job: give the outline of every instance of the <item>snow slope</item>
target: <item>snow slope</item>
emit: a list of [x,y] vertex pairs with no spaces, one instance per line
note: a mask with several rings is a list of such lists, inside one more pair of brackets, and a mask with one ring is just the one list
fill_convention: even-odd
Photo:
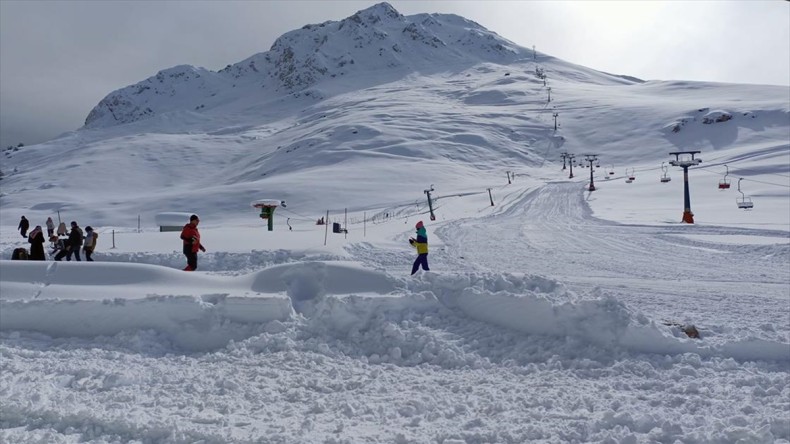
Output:
[[[381,3],[342,21],[307,26],[282,36],[271,49],[215,74],[192,66],[164,70],[161,84],[132,94],[154,78],[112,93],[92,112],[85,127],[47,143],[4,153],[0,194],[0,256],[27,244],[14,229],[22,213],[36,225],[51,217],[93,226],[100,234],[94,263],[0,261],[0,442],[95,443],[526,443],[605,442],[790,443],[790,87],[642,81],[597,72],[520,48],[460,17],[431,14],[405,17]],[[157,213],[199,213],[203,244],[198,271],[184,274],[179,233],[158,231]],[[667,167],[670,183],[659,182],[671,151],[699,150],[703,163],[689,171],[690,198],[696,224],[682,224],[683,182],[680,169]],[[419,219],[428,227],[431,271],[408,276],[415,253],[407,241]],[[597,191],[587,191],[591,170],[575,164],[572,179],[558,154],[597,154],[600,166],[591,171]],[[272,233],[250,203],[263,199],[288,202],[277,209]],[[735,200],[741,190],[755,201],[754,210],[738,210]],[[116,98],[126,123],[111,120],[106,113]],[[717,189],[728,168],[732,189]],[[683,330],[692,324],[701,336],[692,340]],[[636,181],[625,183],[626,168],[635,170]],[[331,233],[332,223],[340,223],[348,232]],[[424,192],[430,188],[434,221]]]

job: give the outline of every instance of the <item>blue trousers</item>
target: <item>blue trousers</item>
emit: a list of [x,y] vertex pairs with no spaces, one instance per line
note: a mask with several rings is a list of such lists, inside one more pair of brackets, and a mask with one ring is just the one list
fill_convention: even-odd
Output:
[[424,253],[418,255],[413,264],[411,275],[415,274],[421,265],[423,270],[427,271],[431,270],[429,268],[427,259],[428,253]]

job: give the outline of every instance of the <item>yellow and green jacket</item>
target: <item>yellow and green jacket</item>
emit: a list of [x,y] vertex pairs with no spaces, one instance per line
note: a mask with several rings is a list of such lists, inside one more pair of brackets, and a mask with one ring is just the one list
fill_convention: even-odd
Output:
[[418,254],[428,254],[428,245],[427,234],[425,229],[426,228],[422,227],[416,230],[416,234],[417,234],[415,242],[411,245],[417,249]]

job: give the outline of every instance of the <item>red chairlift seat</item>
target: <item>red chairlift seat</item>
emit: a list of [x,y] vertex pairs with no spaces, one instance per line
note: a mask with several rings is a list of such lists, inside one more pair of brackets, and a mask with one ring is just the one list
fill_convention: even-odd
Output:
[[718,185],[718,189],[729,189],[730,187],[730,182],[726,180],[721,180]]

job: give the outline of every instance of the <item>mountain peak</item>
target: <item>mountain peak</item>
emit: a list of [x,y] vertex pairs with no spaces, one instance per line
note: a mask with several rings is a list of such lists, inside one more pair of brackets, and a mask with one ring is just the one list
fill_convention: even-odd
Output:
[[398,19],[403,17],[396,9],[386,2],[381,2],[370,7],[359,11],[350,17],[349,18],[350,20],[359,21],[363,21],[369,23],[376,23],[383,20],[390,19]]
[[438,14],[422,14],[403,16],[388,3],[382,2],[360,11],[342,20],[311,24],[284,34],[275,41],[269,51],[257,54],[216,72],[184,65],[166,69],[139,83],[110,93],[88,115],[84,126],[93,128],[129,123],[167,112],[206,112],[217,106],[237,100],[258,97],[263,101],[309,88],[319,83],[353,74],[380,73],[370,78],[379,78],[383,72],[392,80],[415,71],[445,70],[452,66],[471,65],[483,62],[509,64],[525,56],[526,51],[476,23],[454,15]]

